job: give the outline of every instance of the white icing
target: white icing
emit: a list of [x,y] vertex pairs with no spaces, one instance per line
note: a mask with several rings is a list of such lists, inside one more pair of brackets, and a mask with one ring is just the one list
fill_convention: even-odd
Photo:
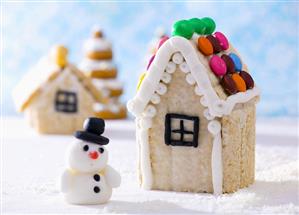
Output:
[[156,90],[159,95],[163,95],[167,92],[167,88],[165,84],[159,83],[157,90]]
[[98,103],[94,103],[93,105],[93,108],[95,112],[99,112],[108,110],[109,111],[113,112],[114,113],[119,113],[119,112],[123,106],[121,103],[117,102],[115,102],[111,100],[112,101],[107,104]]
[[[148,129],[139,128],[138,130],[137,128],[137,135],[139,139],[140,149],[140,165],[142,176],[142,183],[141,185],[143,189],[150,190],[152,186],[152,173],[150,160],[150,156],[148,140]],[[137,126],[140,127],[140,125]]]
[[205,107],[208,107],[208,105],[207,101],[203,95],[200,99],[200,103]]
[[165,71],[170,74],[174,73],[176,69],[176,64],[171,61],[169,61],[166,66],[166,67]]
[[190,73],[186,75],[186,80],[188,84],[193,85],[196,83],[195,79],[194,79],[192,74]]
[[92,81],[93,85],[97,88],[101,90],[106,88],[111,89],[119,90],[123,89],[123,83],[115,79],[99,79],[93,78]]
[[87,40],[86,40],[83,47],[85,53],[96,51],[108,51],[112,49],[112,45],[109,41],[104,38],[91,38]]
[[203,95],[203,91],[197,84],[194,89],[195,94],[201,96]]
[[[89,142],[79,140],[72,143],[69,148],[67,152],[66,158],[67,162],[67,168],[64,172],[61,177],[61,190],[63,193],[66,201],[72,204],[99,204],[106,203],[110,198],[112,194],[112,188],[120,186],[121,179],[119,173],[107,164],[108,160],[108,153],[107,149],[103,146],[100,147],[104,149],[100,154],[99,149],[99,145]],[[97,187],[101,190],[96,196],[93,189],[89,189],[92,187]],[[100,179],[99,181],[94,180],[94,176],[95,174],[99,175]],[[84,151],[83,148],[88,145],[88,152]],[[93,157],[89,154],[92,153]]]
[[116,68],[116,66],[113,62],[112,60],[94,60],[87,58],[86,58],[80,63],[79,67],[82,71],[87,72],[99,70],[111,70]]
[[172,56],[172,60],[175,64],[179,64],[183,63],[184,59],[181,53],[178,52],[176,53]]
[[215,195],[219,195],[222,194],[223,179],[222,158],[222,150],[221,129],[221,125],[218,121],[214,120],[213,120],[209,122],[208,127],[209,132],[213,135],[213,143],[211,161],[212,170],[212,174],[213,190]]
[[190,71],[187,63],[185,62],[184,62],[180,64],[179,67],[181,71],[185,73],[189,73]]
[[151,101],[153,104],[157,104],[160,103],[160,96],[159,95],[155,93],[155,95],[154,93],[151,99]]
[[169,73],[165,72],[164,72],[161,78],[162,81],[167,84],[170,83],[171,79],[171,75]]
[[205,109],[203,113],[204,117],[208,120],[213,120],[214,118],[215,117],[210,114],[208,109]]
[[156,108],[152,105],[148,105],[145,110],[144,113],[145,116],[148,117],[152,118],[153,117],[156,115]]
[[144,117],[140,119],[140,126],[144,129],[148,129],[152,127],[152,119],[149,117]]

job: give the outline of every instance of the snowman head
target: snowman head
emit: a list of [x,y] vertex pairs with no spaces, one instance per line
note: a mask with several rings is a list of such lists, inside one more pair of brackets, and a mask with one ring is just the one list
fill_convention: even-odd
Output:
[[73,143],[70,148],[67,156],[68,160],[69,167],[75,170],[82,172],[88,172],[99,171],[105,167],[107,163],[108,157],[108,153],[104,146],[109,143],[109,139],[101,135],[104,131],[105,124],[103,119],[97,118],[89,118],[85,120],[83,127],[85,131],[77,131],[74,136],[81,141]]
[[108,152],[105,147],[100,145],[84,141],[75,141],[70,147],[68,151],[67,157],[67,161],[70,168],[80,172],[92,172],[99,171],[106,167],[108,159]]

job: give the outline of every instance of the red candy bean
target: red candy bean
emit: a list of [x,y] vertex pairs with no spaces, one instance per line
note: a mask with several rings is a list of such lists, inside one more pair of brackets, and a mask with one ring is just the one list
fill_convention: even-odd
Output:
[[220,45],[223,50],[227,50],[229,47],[229,43],[227,39],[224,34],[223,34],[220,32],[215,32],[214,34],[215,38],[219,41]]
[[167,36],[163,36],[159,42],[157,50],[158,49],[165,43],[163,42],[165,42],[170,38]]
[[218,76],[224,76],[222,75],[226,74],[227,68],[225,63],[224,60],[222,60],[219,56],[215,55],[213,55],[209,62],[210,67],[214,74]]
[[155,57],[155,55],[153,55],[150,59],[148,65],[147,66],[147,70],[148,70]]

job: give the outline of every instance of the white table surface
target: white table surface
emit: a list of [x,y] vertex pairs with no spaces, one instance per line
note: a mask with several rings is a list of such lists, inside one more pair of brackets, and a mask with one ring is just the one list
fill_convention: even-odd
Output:
[[69,143],[74,140],[71,136],[54,136],[36,134],[21,118],[5,118],[2,122],[1,138],[1,157],[2,213],[136,213],[185,213],[253,213],[298,213],[299,209],[298,196],[298,129],[296,125],[296,120],[268,120],[258,121],[257,128],[256,167],[256,180],[254,184],[233,194],[227,194],[217,197],[210,194],[201,194],[155,191],[144,191],[138,187],[136,172],[136,147],[134,127],[133,121],[106,121],[106,128],[105,135],[111,139],[108,148],[110,154],[109,163],[122,174],[122,183],[120,187],[114,190],[111,201],[105,205],[85,206],[68,205],[60,194],[58,183],[60,174],[64,168],[64,154]]

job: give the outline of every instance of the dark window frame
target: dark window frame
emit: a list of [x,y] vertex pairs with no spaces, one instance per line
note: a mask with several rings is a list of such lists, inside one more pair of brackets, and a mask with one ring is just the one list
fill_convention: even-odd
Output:
[[[59,90],[56,92],[55,99],[55,109],[57,112],[70,113],[76,113],[78,110],[78,104],[77,93],[69,91],[63,90]],[[64,97],[64,101],[60,101],[59,98],[62,94]],[[70,98],[72,98],[72,102],[70,102]]]
[[[199,121],[200,123],[199,117],[195,116],[190,116],[181,114],[171,113],[167,113],[165,117],[165,133],[164,137],[166,146],[167,145],[176,146],[181,146],[198,147],[198,142],[199,134],[198,136],[199,130]],[[180,120],[180,128],[178,129],[172,129],[171,124],[172,119],[175,119]],[[186,121],[192,121],[193,125],[193,130],[191,131],[185,130],[184,125],[185,120]],[[172,139],[171,134],[173,133],[178,133],[182,136],[180,136],[180,140],[176,140]],[[184,140],[184,134],[190,135],[192,133],[193,137],[192,141],[188,141]]]

